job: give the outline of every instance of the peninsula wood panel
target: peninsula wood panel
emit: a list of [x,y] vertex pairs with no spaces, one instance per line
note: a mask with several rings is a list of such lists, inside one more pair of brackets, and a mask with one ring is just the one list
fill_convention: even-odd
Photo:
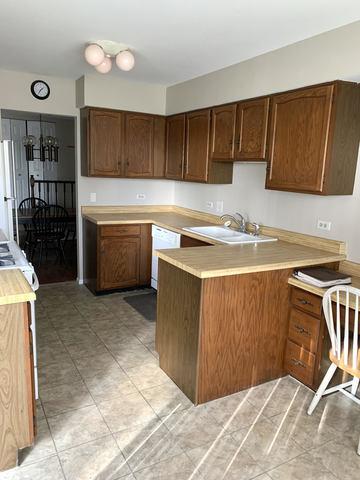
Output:
[[266,144],[268,127],[269,105],[271,98],[267,97],[238,103],[237,109],[236,133],[235,154],[235,160],[265,161],[266,157]]
[[83,174],[87,173],[91,176],[103,176],[116,177],[122,175],[122,150],[121,146],[123,141],[123,114],[112,110],[92,109],[87,113],[88,117],[82,121],[87,122],[87,126],[84,126],[83,133],[86,138],[82,141],[88,143],[87,153],[88,157],[87,164],[83,169]]
[[166,121],[167,125],[166,142],[166,164],[165,177],[170,179],[181,180],[183,177],[184,171],[185,149],[185,136],[186,118],[184,114],[167,117]]
[[227,395],[284,375],[284,358],[285,346],[288,330],[288,304],[289,290],[287,284],[291,270],[283,270],[208,279],[203,280],[200,344],[197,403],[203,403]]
[[200,325],[201,280],[159,259],[159,270],[158,283],[160,287],[158,291],[156,337],[156,349],[159,354],[159,360],[160,366],[165,372],[194,403],[196,403],[198,356],[198,345]]
[[0,399],[0,416],[1,420],[0,439],[0,471],[17,466],[18,450],[31,445],[34,439],[34,403],[32,377],[32,370],[33,366],[31,362],[28,311],[26,302],[17,304],[5,305],[0,305],[0,368],[2,380],[2,385]]
[[125,121],[125,177],[136,177],[153,176],[154,166],[153,144],[154,128],[154,121],[153,116],[133,113],[127,113]]
[[234,160],[234,142],[235,132],[236,110],[236,104],[231,105],[227,105],[213,108],[211,114],[212,121],[211,122],[211,148],[210,155],[212,159],[227,160]]
[[180,246],[181,248],[196,247],[207,246],[211,246],[211,244],[195,238],[187,236],[188,235],[181,235]]

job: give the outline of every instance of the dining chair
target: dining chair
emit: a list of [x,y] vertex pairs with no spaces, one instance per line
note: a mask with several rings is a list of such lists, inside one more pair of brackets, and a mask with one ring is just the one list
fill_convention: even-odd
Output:
[[64,250],[62,241],[63,242],[65,238],[68,221],[68,213],[64,208],[58,205],[49,205],[38,208],[33,217],[33,227],[34,231],[33,235],[34,239],[34,247],[31,254],[31,259],[33,260],[37,245],[40,245],[39,260],[39,266],[41,265],[42,259],[43,248],[45,245],[45,251],[47,252],[49,244],[53,244],[57,252],[59,258],[65,263],[66,263]]
[[[45,201],[40,198],[36,197],[28,197],[21,201],[18,207],[20,214],[24,215],[35,210],[40,207],[48,205]],[[24,223],[23,225],[26,234],[25,239],[25,247],[29,247],[32,239],[31,236],[33,232],[33,228],[31,224]]]
[[[358,404],[360,404],[360,400],[356,395],[360,379],[360,360],[359,337],[359,305],[360,289],[349,286],[336,286],[329,289],[324,295],[322,304],[326,322],[331,342],[331,348],[329,352],[329,356],[331,364],[309,406],[307,413],[311,415],[318,404],[322,396],[339,391],[340,392]],[[352,377],[350,381],[328,388],[330,382],[338,368]],[[360,437],[357,452],[360,456]]]

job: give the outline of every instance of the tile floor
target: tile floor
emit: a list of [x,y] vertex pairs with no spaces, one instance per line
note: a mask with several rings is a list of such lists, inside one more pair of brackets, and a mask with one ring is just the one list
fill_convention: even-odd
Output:
[[305,412],[312,395],[308,389],[288,377],[194,408],[172,381],[159,368],[154,346],[154,325],[143,318],[124,301],[121,293],[96,298],[84,287],[71,283],[40,287],[37,304],[37,328],[41,400],[38,404],[38,437],[34,447],[21,452],[19,468],[0,474],[0,480],[148,480],[152,479],[187,480],[251,479],[264,480],[314,479],[318,480],[359,479],[360,457],[355,453],[360,430],[360,408],[343,396],[336,395],[323,400],[311,418]]

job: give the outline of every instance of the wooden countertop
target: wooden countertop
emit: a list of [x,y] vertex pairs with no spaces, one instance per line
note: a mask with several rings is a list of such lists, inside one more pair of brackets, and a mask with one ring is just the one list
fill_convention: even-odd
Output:
[[21,303],[36,299],[36,296],[29,284],[20,270],[16,269],[10,269],[8,270],[0,270],[0,305],[4,305],[17,303]]
[[264,243],[231,246],[227,245],[218,245],[210,247],[202,247],[179,249],[158,250],[157,254],[159,258],[200,278],[207,278],[281,269],[301,267],[341,261],[347,257],[343,254],[339,254],[281,241]]

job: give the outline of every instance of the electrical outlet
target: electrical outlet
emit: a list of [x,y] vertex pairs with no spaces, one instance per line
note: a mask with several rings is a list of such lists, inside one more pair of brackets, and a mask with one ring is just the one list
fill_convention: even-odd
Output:
[[90,202],[95,203],[97,199],[97,195],[94,191],[93,193],[90,193]]
[[146,198],[146,195],[142,193],[138,193],[136,196],[136,197],[138,200],[142,200]]
[[216,201],[216,212],[219,213],[223,213],[224,203],[223,201]]
[[331,231],[331,223],[330,221],[318,220],[317,224],[317,228],[321,230]]
[[213,209],[214,207],[214,202],[210,201],[206,201],[206,207],[209,209]]

